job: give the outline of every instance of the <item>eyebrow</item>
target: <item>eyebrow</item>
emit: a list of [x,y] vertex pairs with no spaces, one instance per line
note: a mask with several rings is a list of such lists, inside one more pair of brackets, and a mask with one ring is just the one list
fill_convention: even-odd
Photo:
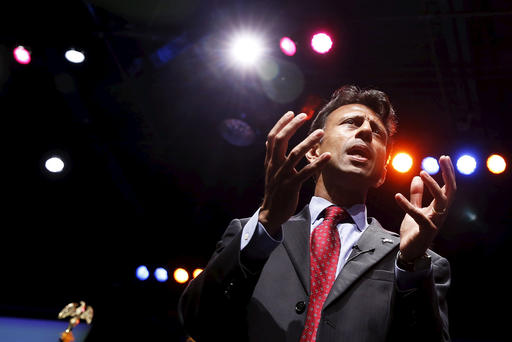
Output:
[[[386,125],[385,125],[377,114],[373,115],[375,116],[370,117],[370,122],[375,124],[386,131],[387,134],[387,129]],[[365,118],[366,116],[367,115],[360,112],[350,112],[345,114],[339,119],[342,120],[348,118],[354,118],[356,117],[361,118],[361,117]]]

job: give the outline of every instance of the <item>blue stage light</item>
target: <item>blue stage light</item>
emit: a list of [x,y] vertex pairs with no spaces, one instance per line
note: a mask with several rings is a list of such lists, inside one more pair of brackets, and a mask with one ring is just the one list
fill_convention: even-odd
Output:
[[427,157],[425,158],[424,158],[421,165],[422,165],[423,170],[424,170],[431,175],[437,174],[440,168],[440,167],[437,160],[435,158],[431,157]]
[[470,155],[465,154],[458,158],[456,165],[458,170],[461,174],[468,175],[472,174],[475,170],[477,165],[476,159]]
[[168,280],[168,275],[167,270],[161,267],[160,267],[155,270],[154,275],[157,281],[162,282],[164,282]]
[[136,276],[139,280],[143,281],[149,278],[149,271],[147,267],[143,265],[140,265],[136,270]]

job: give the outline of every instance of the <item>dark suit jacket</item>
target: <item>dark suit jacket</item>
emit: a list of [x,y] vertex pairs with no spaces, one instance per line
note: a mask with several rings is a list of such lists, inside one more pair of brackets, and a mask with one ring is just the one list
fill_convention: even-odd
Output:
[[[248,219],[233,220],[226,230],[206,268],[197,278],[190,282],[180,299],[179,314],[186,331],[197,341],[258,341],[269,342],[299,341],[305,321],[310,288],[309,247],[310,222],[309,211],[307,207],[283,225],[283,242],[272,253],[268,259],[257,262],[246,260],[240,250],[240,243],[242,228]],[[446,295],[450,281],[449,262],[429,249],[428,253],[432,256],[433,271],[418,289],[406,292],[399,291],[395,285],[394,266],[399,244],[399,234],[384,230],[372,217],[369,226],[364,232],[336,280],[325,302],[316,340],[320,342],[334,341],[367,342],[390,341],[449,341]]]

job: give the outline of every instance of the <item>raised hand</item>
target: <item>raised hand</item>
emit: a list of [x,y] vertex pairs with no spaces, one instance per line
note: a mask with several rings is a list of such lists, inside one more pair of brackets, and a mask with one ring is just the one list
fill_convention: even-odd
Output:
[[279,120],[269,133],[266,144],[265,171],[265,188],[263,202],[260,209],[259,220],[270,234],[274,236],[278,234],[281,225],[285,222],[295,213],[298,203],[300,188],[304,182],[322,168],[331,157],[330,153],[324,153],[318,159],[297,171],[296,166],[310,148],[319,143],[324,134],[323,130],[319,129],[313,132],[287,154],[289,140],[306,121],[307,114],[302,113],[296,116],[290,110]]
[[[401,235],[400,247],[401,257],[406,261],[410,261],[423,255],[430,246],[433,240],[437,234],[445,219],[449,208],[454,199],[456,189],[455,172],[450,157],[446,156],[442,156],[439,160],[442,172],[442,176],[444,183],[443,188],[425,171],[420,172],[420,176],[414,177],[411,183],[410,192],[410,200],[408,200],[400,193],[396,194],[395,198],[398,204],[406,213],[400,228],[400,237]],[[425,208],[422,204],[423,192],[425,184],[432,195],[434,200]]]

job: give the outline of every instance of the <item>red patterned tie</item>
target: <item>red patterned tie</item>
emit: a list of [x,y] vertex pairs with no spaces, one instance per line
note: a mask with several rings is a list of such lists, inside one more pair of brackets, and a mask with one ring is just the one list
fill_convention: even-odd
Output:
[[311,290],[308,307],[305,326],[300,339],[301,342],[309,342],[316,341],[316,335],[323,305],[332,286],[336,277],[336,271],[339,257],[340,247],[340,240],[338,231],[336,225],[341,221],[349,217],[345,210],[336,206],[331,206],[326,209],[324,221],[314,229],[311,238],[310,258]]

